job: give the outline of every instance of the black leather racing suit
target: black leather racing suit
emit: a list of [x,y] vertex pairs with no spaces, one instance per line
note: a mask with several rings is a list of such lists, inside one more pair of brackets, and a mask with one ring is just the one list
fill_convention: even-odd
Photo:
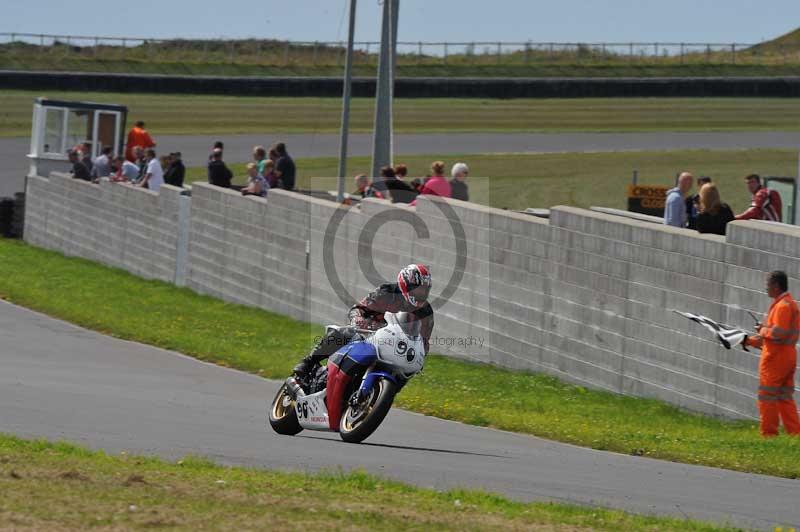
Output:
[[[396,283],[388,283],[380,286],[350,308],[348,315],[352,328],[376,330],[386,325],[384,312],[405,312],[410,314],[413,318],[421,321],[421,333],[426,353],[428,352],[430,338],[434,324],[433,309],[427,301],[420,309],[413,306],[406,301],[400,289]],[[355,331],[348,328],[332,330],[324,336],[311,352],[294,371],[301,371],[309,369],[329,356],[352,339]]]

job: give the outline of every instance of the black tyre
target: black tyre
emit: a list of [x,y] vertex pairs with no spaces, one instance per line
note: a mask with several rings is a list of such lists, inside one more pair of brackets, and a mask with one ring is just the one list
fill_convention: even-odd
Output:
[[284,384],[280,388],[273,401],[269,411],[269,424],[276,433],[284,435],[295,435],[303,430],[298,421],[295,407],[295,403]]
[[382,422],[390,409],[397,390],[395,384],[388,380],[381,378],[375,384],[368,397],[356,406],[348,406],[342,416],[340,423],[340,437],[345,441],[351,443],[359,443],[371,435]]

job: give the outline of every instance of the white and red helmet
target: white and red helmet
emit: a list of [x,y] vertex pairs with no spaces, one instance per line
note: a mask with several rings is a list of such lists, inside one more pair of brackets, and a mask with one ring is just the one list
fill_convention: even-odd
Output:
[[398,274],[397,283],[404,298],[408,303],[417,308],[422,307],[426,302],[428,298],[432,284],[430,271],[429,267],[421,264],[411,264],[402,269]]

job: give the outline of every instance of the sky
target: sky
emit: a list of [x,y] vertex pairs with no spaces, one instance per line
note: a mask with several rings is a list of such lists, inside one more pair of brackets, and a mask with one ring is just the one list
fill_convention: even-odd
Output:
[[[541,0],[400,0],[399,41],[463,41],[604,42],[722,42],[753,43],[773,38],[800,26],[800,0]],[[337,41],[346,39],[348,0],[143,0],[120,2],[116,0],[83,0],[79,3],[56,0],[6,0],[0,32],[17,32],[162,38],[181,37],[203,37],[226,38],[257,37],[306,41]],[[380,39],[380,0],[358,0],[356,40],[370,41]]]

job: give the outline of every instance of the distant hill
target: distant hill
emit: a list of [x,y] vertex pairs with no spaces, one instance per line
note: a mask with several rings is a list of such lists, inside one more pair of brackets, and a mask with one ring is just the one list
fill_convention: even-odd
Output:
[[779,55],[789,52],[795,52],[800,51],[800,27],[790,32],[776,38],[748,48],[747,51],[766,55],[774,54]]

